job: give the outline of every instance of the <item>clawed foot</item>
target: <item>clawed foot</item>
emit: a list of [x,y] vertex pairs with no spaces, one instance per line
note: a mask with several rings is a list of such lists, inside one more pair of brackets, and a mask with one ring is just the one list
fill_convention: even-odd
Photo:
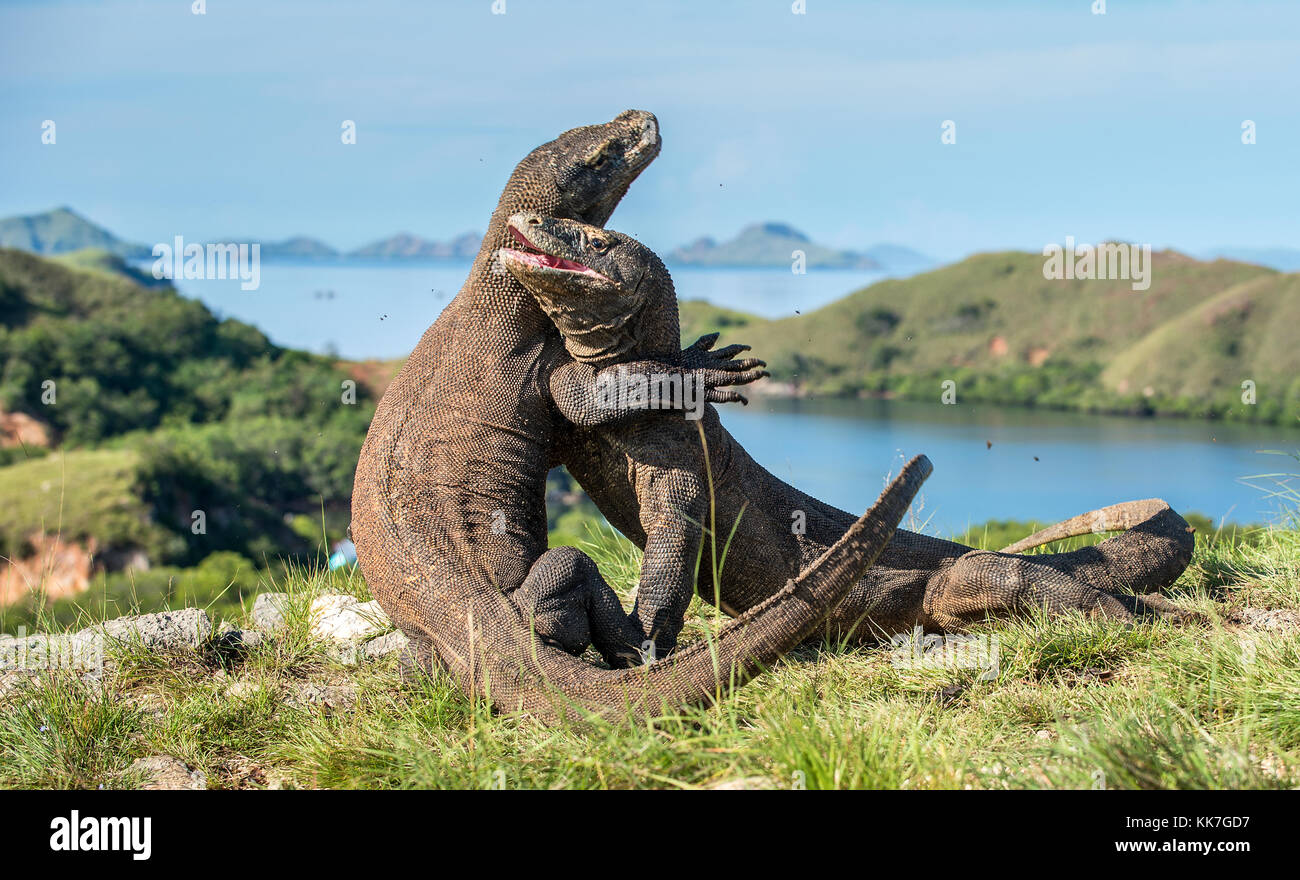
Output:
[[1116,595],[1111,597],[1121,603],[1133,619],[1158,619],[1181,625],[1188,625],[1206,623],[1209,619],[1202,613],[1180,607],[1158,593],[1149,593],[1141,595]]
[[1202,615],[1181,608],[1157,593],[1136,595],[1103,591],[1092,585],[1108,579],[1100,565],[1082,565],[1083,557],[1098,555],[1094,547],[1074,553],[1033,557],[1018,556],[985,551],[972,551],[958,558],[939,580],[927,588],[924,603],[925,613],[947,631],[958,631],[973,623],[989,618],[1011,615],[1034,608],[1042,608],[1051,613],[1074,612],[1126,622],[1144,619],[1157,618],[1177,623],[1193,623],[1204,619]]
[[767,363],[757,358],[736,359],[736,356],[750,350],[750,346],[735,344],[716,350],[711,349],[719,337],[718,332],[699,337],[693,344],[682,351],[683,368],[701,375],[706,386],[705,401],[713,403],[737,402],[747,404],[747,398],[737,391],[727,390],[726,386],[749,384],[771,374],[763,368]]
[[409,639],[407,645],[403,647],[398,656],[399,677],[403,684],[414,684],[427,678],[438,661],[433,652],[431,642],[426,639]]

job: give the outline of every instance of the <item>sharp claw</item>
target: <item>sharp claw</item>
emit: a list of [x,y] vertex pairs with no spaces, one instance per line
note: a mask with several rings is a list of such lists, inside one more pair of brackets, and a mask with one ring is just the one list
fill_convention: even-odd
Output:
[[715,331],[714,333],[706,334],[697,339],[689,348],[700,350],[707,350],[711,349],[721,335]]
[[713,366],[715,370],[731,372],[744,372],[759,367],[766,367],[766,361],[752,358],[738,361],[732,360],[724,361]]

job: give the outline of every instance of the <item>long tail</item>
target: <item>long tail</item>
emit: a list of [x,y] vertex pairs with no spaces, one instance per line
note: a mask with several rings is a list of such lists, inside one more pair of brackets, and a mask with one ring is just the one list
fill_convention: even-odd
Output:
[[1152,498],[1119,503],[1084,513],[1041,530],[1004,548],[999,552],[1017,554],[1052,542],[1086,535],[1129,530],[1168,511],[1174,517],[1184,530],[1190,530],[1190,526],[1162,499]]
[[604,670],[538,643],[520,623],[506,643],[486,635],[472,655],[483,674],[476,679],[499,708],[523,710],[549,720],[589,712],[605,715],[628,711],[653,712],[712,701],[728,686],[741,686],[810,636],[883,551],[915,495],[933,467],[924,455],[911,460],[875,503],[829,550],[775,595],[723,626],[712,639],[690,646],[661,661],[634,669]]

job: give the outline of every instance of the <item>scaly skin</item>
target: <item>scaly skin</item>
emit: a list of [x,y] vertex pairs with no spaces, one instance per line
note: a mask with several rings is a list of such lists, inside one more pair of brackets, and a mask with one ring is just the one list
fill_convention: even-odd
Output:
[[[515,211],[531,209],[603,224],[636,175],[657,155],[660,145],[656,120],[648,113],[628,111],[607,124],[572,130],[524,158],[506,186],[466,285],[424,336],[378,406],[358,462],[353,495],[352,533],[367,583],[388,614],[412,641],[419,665],[442,664],[468,692],[487,695],[499,709],[523,710],[550,720],[582,712],[650,711],[709,699],[730,682],[741,683],[808,635],[882,550],[929,468],[923,460],[915,462],[830,552],[746,617],[721,630],[714,645],[633,670],[602,669],[571,656],[563,626],[549,637],[546,628],[578,608],[591,622],[596,642],[611,661],[622,661],[639,636],[590,560],[570,547],[547,551],[544,482],[548,467],[556,461],[555,408],[588,426],[646,415],[597,407],[590,394],[598,371],[568,359],[554,327],[522,286],[496,263],[496,252],[511,241],[504,221]],[[622,363],[632,370],[657,373],[699,366],[712,399],[735,399],[715,386],[753,380],[760,371],[738,369],[696,347],[663,363]]]
[[[698,589],[701,596],[734,616],[758,604],[841,536],[853,518],[783,483],[752,460],[708,407],[699,429],[676,414],[575,431],[567,458],[568,468],[614,526],[645,550],[634,621],[661,655],[672,649],[693,591],[697,551],[703,543]],[[1086,531],[1121,527],[1129,531],[1097,546],[1055,555],[1023,556],[975,550],[959,544],[899,530],[878,561],[827,621],[830,636],[866,642],[921,626],[932,631],[954,631],[978,620],[1040,608],[1129,618],[1140,602],[1120,594],[1126,588],[1155,589],[1173,582],[1189,562],[1194,538],[1188,525],[1162,501],[1154,500],[1109,508],[1050,529],[1016,545],[1020,549]],[[671,278],[659,258],[628,236],[574,222],[521,213],[511,223],[535,250],[586,266],[592,272],[577,274],[514,261],[506,267],[530,289],[561,331],[571,355],[597,368],[607,364],[602,348],[641,358],[672,349],[678,338],[677,304]],[[1169,610],[1168,604],[1151,597],[1141,604],[1155,611]],[[715,542],[722,576],[713,583]],[[608,327],[617,325],[621,339],[611,344]],[[717,537],[702,543],[703,525]],[[800,519],[807,525],[804,535],[792,526]],[[590,344],[596,328],[601,334],[600,346]],[[710,477],[716,504],[710,506]],[[613,322],[614,315],[637,317]]]

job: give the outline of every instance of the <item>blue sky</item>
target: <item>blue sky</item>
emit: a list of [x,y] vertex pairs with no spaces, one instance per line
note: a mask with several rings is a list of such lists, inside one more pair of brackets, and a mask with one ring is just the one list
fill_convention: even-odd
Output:
[[[1120,238],[1197,251],[1219,246],[1300,246],[1300,2],[1109,2],[1105,16],[1091,14],[1091,0],[1016,2],[807,2],[807,15],[792,15],[789,0],[612,3],[506,0],[506,15],[493,15],[491,0],[448,3],[208,2],[206,16],[192,15],[188,1],[69,3],[0,3],[0,214],[28,213],[66,203],[126,238],[147,242],[238,235],[273,239],[303,232],[346,249],[401,230],[439,238],[483,227],[509,171],[529,149],[560,131],[637,107],[659,114],[665,151],[630,192],[611,224],[665,250],[704,234],[728,237],[749,221],[783,219],[826,243],[853,248],[893,240],[945,258],[995,248],[1039,249],[1047,242]],[[1258,143],[1246,147],[1239,138],[1243,119],[1256,121]],[[357,121],[357,144],[339,142],[343,119]],[[957,144],[940,143],[942,121],[956,121]],[[57,122],[57,144],[39,141],[44,119]]]

